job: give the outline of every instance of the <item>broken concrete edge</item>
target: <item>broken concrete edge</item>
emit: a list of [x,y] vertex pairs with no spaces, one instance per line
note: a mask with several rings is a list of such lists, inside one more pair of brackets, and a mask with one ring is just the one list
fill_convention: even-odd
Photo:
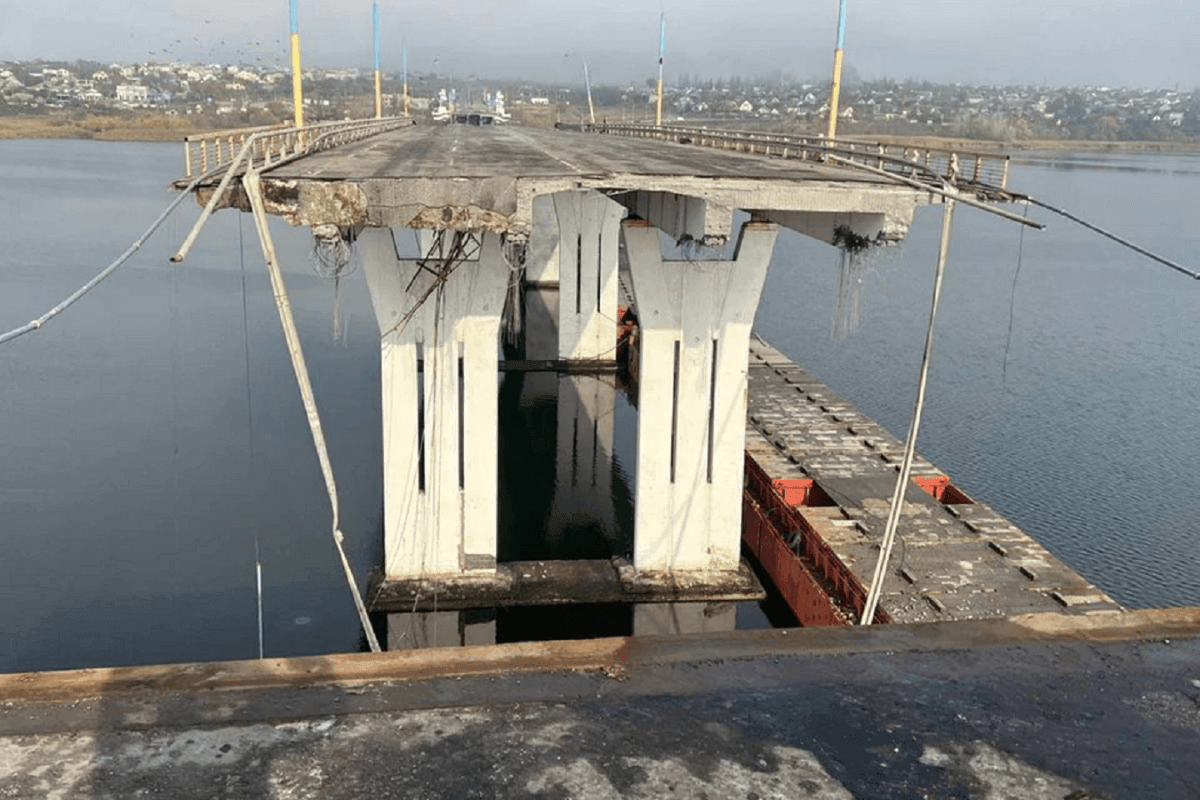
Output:
[[735,571],[664,572],[638,571],[625,558],[615,557],[609,560],[541,561],[502,562],[492,571],[470,572],[437,578],[389,579],[376,570],[368,580],[368,611],[390,613],[464,610],[497,606],[504,607],[590,603],[685,602],[734,602],[763,600],[766,593],[749,563],[744,558]]
[[[761,209],[785,215],[784,226],[812,235],[805,225],[794,226],[792,216],[808,214],[878,216],[882,222],[881,241],[898,242],[906,235],[915,208],[930,199],[919,191],[906,187],[857,179],[838,182],[811,178],[800,180],[628,174],[487,178],[474,180],[425,178],[305,179],[271,177],[268,172],[262,179],[266,211],[296,226],[336,225],[343,228],[378,227],[487,231],[504,234],[512,241],[525,242],[532,233],[534,197],[588,188],[607,194],[645,194],[695,198],[705,206],[703,244],[711,246],[723,245],[731,234],[734,209]],[[249,204],[239,180],[233,183],[217,205],[217,210],[231,207],[248,212]],[[202,186],[195,191],[201,206],[209,200],[216,187]]]
[[6,712],[21,704],[71,702],[105,696],[361,686],[368,684],[458,677],[620,669],[627,673],[643,667],[705,661],[797,656],[835,656],[871,653],[944,652],[1061,641],[1108,643],[1200,638],[1200,606],[1101,613],[1082,617],[1043,613],[985,620],[891,625],[789,629],[523,643],[237,661],[0,674],[0,693]]

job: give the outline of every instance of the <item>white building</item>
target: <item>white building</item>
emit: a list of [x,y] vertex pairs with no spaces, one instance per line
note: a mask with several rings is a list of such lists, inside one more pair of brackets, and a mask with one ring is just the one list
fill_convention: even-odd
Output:
[[124,84],[116,87],[116,92],[118,101],[143,104],[148,101],[148,87],[135,84]]

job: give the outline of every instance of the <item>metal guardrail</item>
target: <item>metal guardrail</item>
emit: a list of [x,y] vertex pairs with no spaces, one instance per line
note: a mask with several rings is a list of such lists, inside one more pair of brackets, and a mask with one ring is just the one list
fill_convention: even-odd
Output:
[[202,175],[229,165],[236,159],[250,140],[252,146],[245,159],[245,168],[264,167],[293,156],[359,140],[389,130],[416,123],[411,117],[389,117],[380,119],[345,121],[312,124],[301,128],[282,126],[263,126],[216,131],[184,137],[186,179],[191,179],[196,169]]
[[[244,178],[281,163],[402,127],[414,126],[415,122],[411,117],[391,117],[387,118],[317,124],[305,127],[241,129],[200,135],[185,139],[185,166],[189,178],[176,183],[178,189],[185,182],[189,191],[221,174],[220,180],[191,231],[171,260],[177,264],[184,260],[203,227],[236,176]],[[202,177],[192,181],[192,144],[200,145]],[[210,165],[207,160],[210,146],[216,164]],[[240,142],[235,155],[233,142]]]
[[667,141],[786,158],[823,162],[830,156],[911,179],[944,181],[958,187],[984,191],[1006,192],[1009,170],[1009,156],[943,149],[834,140],[816,137],[696,127],[598,124],[583,124],[584,131]]

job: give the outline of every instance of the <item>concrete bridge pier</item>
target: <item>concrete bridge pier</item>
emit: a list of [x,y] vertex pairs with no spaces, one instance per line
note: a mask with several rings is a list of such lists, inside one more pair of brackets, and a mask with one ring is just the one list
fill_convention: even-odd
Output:
[[511,272],[498,235],[490,233],[461,234],[462,251],[447,259],[455,234],[447,230],[425,260],[399,257],[394,237],[409,234],[386,228],[367,228],[359,238],[366,277],[381,336],[383,418],[385,578],[391,580],[433,577],[484,576],[495,573],[497,546],[497,341],[505,294]]
[[575,190],[552,195],[558,230],[559,310],[559,359],[610,359],[614,357],[617,331],[618,261],[619,224],[625,213],[625,208],[595,190]]
[[656,228],[644,220],[627,220],[622,224],[631,275],[632,289],[641,327],[639,376],[634,565],[641,572],[734,571],[739,565],[749,337],[778,230],[775,223],[751,221],[742,226],[732,261],[664,261]]

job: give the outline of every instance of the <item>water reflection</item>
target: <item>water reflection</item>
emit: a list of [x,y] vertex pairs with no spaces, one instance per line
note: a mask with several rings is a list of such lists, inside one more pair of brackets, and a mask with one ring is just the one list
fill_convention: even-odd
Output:
[[1012,161],[1017,164],[1064,172],[1079,170],[1095,170],[1160,175],[1200,175],[1200,160],[1193,153],[1158,153],[1152,159],[1143,154],[1130,154],[1115,147],[1113,152],[1032,151],[1014,154]]
[[394,613],[387,615],[385,636],[388,650],[417,649],[435,647],[484,645],[531,641],[573,640],[617,636],[651,636],[726,632],[740,629],[772,627],[756,602],[694,602],[689,603],[613,603],[507,607],[438,612]]
[[[632,488],[621,463],[634,464],[633,452],[616,453],[617,404],[629,405],[613,374],[569,375],[547,372],[506,372],[500,392],[500,504],[498,554],[499,561],[629,558],[633,547]],[[535,361],[557,358],[557,289],[535,288],[527,292],[524,357]],[[633,440],[632,430],[621,441]]]

